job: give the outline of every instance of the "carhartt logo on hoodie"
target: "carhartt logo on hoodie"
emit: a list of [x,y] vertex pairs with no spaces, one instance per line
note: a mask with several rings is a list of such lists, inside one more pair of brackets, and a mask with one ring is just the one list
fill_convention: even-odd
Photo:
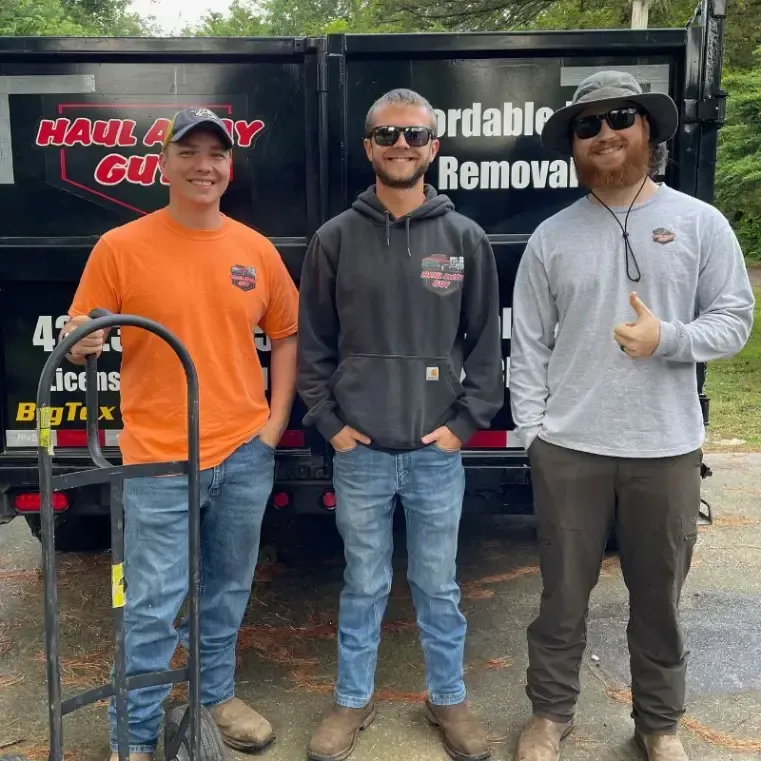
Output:
[[464,257],[441,254],[432,254],[423,258],[421,262],[421,278],[426,288],[438,294],[445,295],[458,291],[462,286],[464,279]]

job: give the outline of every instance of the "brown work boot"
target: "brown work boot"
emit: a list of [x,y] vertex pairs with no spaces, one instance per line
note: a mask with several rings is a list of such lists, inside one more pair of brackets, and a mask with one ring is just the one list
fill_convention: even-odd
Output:
[[560,744],[571,732],[573,728],[573,721],[557,722],[535,716],[532,716],[523,729],[518,742],[517,755],[517,761],[560,761]]
[[481,761],[490,757],[491,752],[484,728],[471,712],[466,702],[448,706],[436,705],[427,700],[426,705],[426,714],[429,721],[440,730],[443,737],[444,746],[448,754],[457,761]]
[[308,748],[308,758],[314,761],[343,761],[353,752],[359,731],[366,729],[372,722],[376,715],[375,704],[371,701],[363,708],[349,708],[334,704],[331,711],[316,728],[311,738]]
[[636,729],[635,736],[635,740],[637,744],[644,753],[648,761],[688,761],[688,757],[679,738],[676,734],[645,734]]
[[[144,753],[129,753],[129,761],[153,761],[153,753]],[[119,761],[119,756],[117,751],[112,751],[110,757],[109,761]]]
[[208,709],[219,729],[225,744],[236,750],[246,752],[252,752],[261,750],[268,746],[275,738],[271,724],[262,716],[239,699],[235,697],[226,702]]

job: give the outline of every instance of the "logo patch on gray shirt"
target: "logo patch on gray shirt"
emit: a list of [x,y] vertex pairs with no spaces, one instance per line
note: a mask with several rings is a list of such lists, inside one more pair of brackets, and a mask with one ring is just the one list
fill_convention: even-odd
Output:
[[664,227],[660,227],[653,230],[652,235],[652,239],[656,242],[664,245],[673,241],[676,236],[674,232]]

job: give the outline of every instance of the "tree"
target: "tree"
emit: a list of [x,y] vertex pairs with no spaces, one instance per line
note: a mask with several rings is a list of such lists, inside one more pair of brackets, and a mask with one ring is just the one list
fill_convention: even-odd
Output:
[[150,24],[127,10],[128,0],[0,0],[0,36],[49,36],[138,35],[150,33]]
[[724,62],[728,69],[752,69],[756,61],[755,51],[761,43],[761,0],[731,0],[727,4],[725,27],[725,51]]
[[85,35],[91,31],[85,26],[74,20],[59,0],[1,0],[0,5],[0,36],[39,36],[62,35]]
[[439,0],[433,3],[426,0],[381,0],[386,9],[398,23],[408,23],[422,30],[477,31],[496,31],[516,28],[531,22],[541,13],[553,5],[554,0]]
[[243,0],[233,0],[227,14],[216,12],[210,12],[203,17],[199,25],[186,28],[183,32],[183,36],[226,37],[241,37],[260,36],[270,34],[269,28],[263,18],[263,12],[257,4]]
[[397,8],[390,13],[386,0],[263,0],[264,15],[272,34],[279,35],[305,34],[310,35],[344,32],[351,33],[396,32],[417,31],[414,20],[400,17]]
[[207,36],[246,36],[269,35],[279,36],[318,35],[343,32],[363,33],[378,32],[400,32],[415,31],[414,23],[409,19],[400,19],[397,14],[390,16],[384,0],[234,0],[227,14],[216,12],[208,13],[199,25],[185,30],[184,34]]
[[761,133],[757,126],[761,120],[761,55],[757,54],[754,67],[750,70],[731,73],[725,76],[723,84],[728,93],[726,123],[719,133],[715,196],[716,205],[726,215],[737,235],[746,255],[750,258],[761,259]]
[[85,28],[94,30],[94,33],[106,36],[140,36],[154,31],[149,20],[142,18],[129,10],[130,0],[61,0],[61,4],[71,19]]
[[[632,0],[558,0],[548,9],[539,13],[532,23],[525,26],[537,29],[594,29],[631,27]],[[648,17],[648,27],[684,27],[693,15],[698,0],[651,0]]]

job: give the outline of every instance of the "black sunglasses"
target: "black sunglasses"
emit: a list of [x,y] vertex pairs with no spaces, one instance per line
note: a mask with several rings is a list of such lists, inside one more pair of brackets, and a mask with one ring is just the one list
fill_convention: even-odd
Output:
[[399,138],[400,134],[404,134],[405,140],[408,146],[413,147],[423,147],[429,143],[431,139],[435,137],[434,130],[428,127],[416,126],[399,127],[386,125],[387,126],[378,126],[373,129],[367,137],[373,138],[379,146],[387,147],[395,145]]
[[581,139],[589,139],[596,136],[601,131],[603,120],[607,123],[612,130],[618,131],[630,128],[635,123],[636,117],[640,110],[635,107],[626,107],[613,109],[603,114],[589,115],[581,117],[573,121],[571,125],[574,134]]

